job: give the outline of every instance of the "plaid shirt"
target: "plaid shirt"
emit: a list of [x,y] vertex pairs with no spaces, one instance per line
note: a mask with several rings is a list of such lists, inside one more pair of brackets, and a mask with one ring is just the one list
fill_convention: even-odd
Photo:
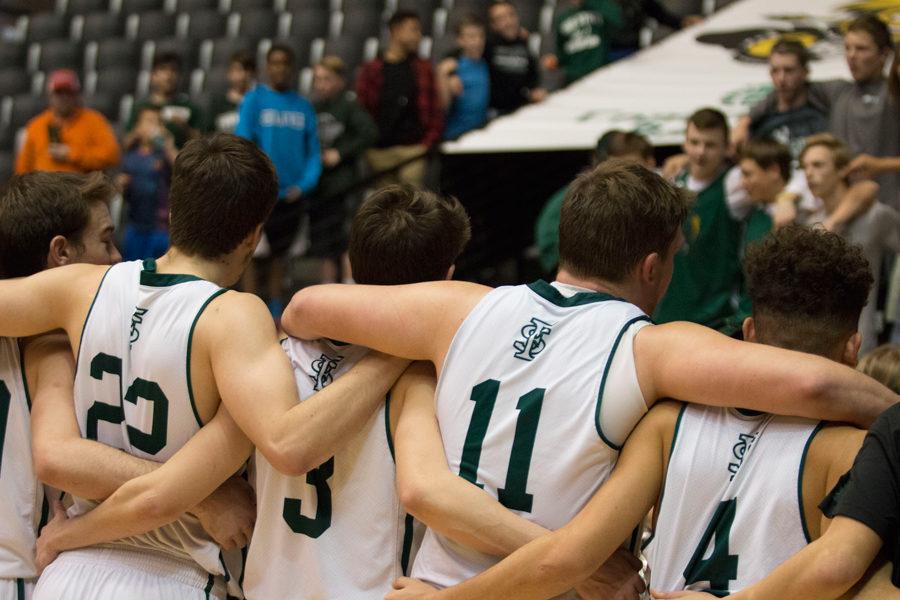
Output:
[[[430,61],[414,57],[412,65],[416,82],[418,115],[424,134],[420,143],[428,147],[435,145],[440,141],[443,128],[443,115],[439,102],[435,86],[435,79]],[[384,59],[380,56],[362,66],[356,84],[356,92],[358,101],[372,116],[377,123],[381,94],[384,84]]]

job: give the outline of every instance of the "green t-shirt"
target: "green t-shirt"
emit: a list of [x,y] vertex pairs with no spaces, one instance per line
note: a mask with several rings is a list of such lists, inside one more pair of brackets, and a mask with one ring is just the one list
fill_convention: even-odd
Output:
[[[667,292],[654,313],[654,320],[659,323],[684,320],[702,324],[718,329],[731,328],[730,323],[738,312],[742,282],[741,257],[747,221],[752,221],[755,233],[761,228],[759,218],[738,220],[733,217],[727,203],[725,182],[727,169],[698,194],[684,225],[685,244],[675,257],[673,277]],[[687,177],[685,173],[677,182],[683,186]]]
[[559,190],[546,202],[537,219],[535,226],[535,242],[539,251],[539,262],[546,273],[553,271],[558,265],[559,259],[559,229],[561,208],[568,186]]
[[566,77],[567,82],[575,81],[607,63],[612,33],[622,26],[623,19],[621,9],[615,0],[583,0],[581,7],[571,6],[565,9],[558,15],[556,23],[557,57]]
[[176,148],[181,149],[188,140],[191,130],[200,131],[203,125],[202,111],[185,95],[179,94],[170,101],[162,104],[157,104],[146,98],[135,103],[130,116],[126,125],[126,130],[131,131],[136,123],[137,117],[142,109],[148,106],[155,107],[160,109],[162,119],[167,129],[172,133]]

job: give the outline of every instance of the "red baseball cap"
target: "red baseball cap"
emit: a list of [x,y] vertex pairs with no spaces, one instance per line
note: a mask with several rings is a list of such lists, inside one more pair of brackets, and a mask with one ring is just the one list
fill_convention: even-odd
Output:
[[59,69],[50,73],[47,82],[47,86],[48,92],[52,93],[66,90],[70,92],[76,93],[80,92],[80,83],[77,75],[74,71],[67,69]]

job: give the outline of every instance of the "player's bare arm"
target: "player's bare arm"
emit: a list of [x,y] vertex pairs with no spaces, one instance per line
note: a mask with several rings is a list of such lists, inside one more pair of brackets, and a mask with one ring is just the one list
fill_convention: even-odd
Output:
[[[39,568],[45,567],[61,551],[103,543],[148,531],[175,521],[187,509],[193,508],[197,500],[208,497],[220,484],[238,471],[248,459],[252,446],[222,406],[213,419],[205,425],[172,457],[157,469],[143,476],[128,481],[95,509],[79,517],[66,519],[63,511],[59,511],[43,530],[38,542]],[[249,539],[252,523],[233,541],[236,546],[245,545]]]
[[466,282],[443,281],[400,286],[328,285],[309,287],[295,294],[283,316],[282,325],[289,334],[302,339],[331,338],[372,348],[393,355],[415,360],[431,360],[440,370],[445,355],[456,331],[473,307],[490,291],[489,287]]
[[506,556],[530,541],[548,532],[546,529],[512,513],[486,492],[451,472],[448,467],[434,410],[435,375],[433,367],[429,363],[419,362],[413,364],[400,379],[391,394],[392,412],[397,418],[394,440],[398,492],[401,502],[408,511],[429,527],[461,544],[491,555]]
[[876,182],[869,180],[856,181],[851,185],[833,213],[824,221],[823,226],[830,231],[839,231],[847,223],[868,210],[877,199],[880,187]]
[[[333,455],[340,445],[360,429],[406,366],[406,361],[380,355],[366,358],[338,382],[319,392],[319,397],[300,403],[292,370],[287,357],[278,342],[274,325],[266,307],[257,297],[246,294],[229,293],[212,302],[197,326],[196,341],[199,356],[209,356],[207,370],[223,401],[240,427],[275,468],[286,475],[301,475],[316,467]],[[232,323],[243,323],[241,335],[234,335]]]
[[637,426],[623,449],[617,465],[609,479],[578,514],[567,525],[524,546],[498,564],[474,578],[445,590],[427,592],[420,586],[412,586],[410,594],[404,594],[408,580],[400,580],[398,590],[386,597],[390,600],[425,598],[472,599],[490,597],[510,597],[532,599],[547,599],[562,593],[589,577],[622,543],[657,501],[663,482],[667,451],[680,405],[666,401],[658,405]]
[[[763,580],[731,596],[734,600],[781,600],[788,597],[794,600],[830,600],[838,598],[847,591],[864,575],[881,548],[882,540],[874,531],[854,519],[839,516],[834,519],[826,534],[809,545],[780,566]],[[660,600],[678,599],[689,600],[701,600],[715,598],[709,594],[694,592],[669,592],[653,591],[653,597]]]
[[713,406],[728,406],[758,410],[775,414],[848,422],[867,428],[880,413],[900,399],[897,395],[872,379],[850,368],[813,355],[734,340],[705,327],[688,323],[672,323],[644,328],[635,336],[634,351],[639,382],[645,399],[670,397]]
[[[435,381],[433,368],[425,362],[411,365],[392,391],[392,406],[397,406],[398,418],[394,437],[397,468],[398,493],[405,508],[426,525],[458,543],[490,555],[505,557],[524,545],[551,531],[511,512],[483,490],[467,482],[449,470],[441,441],[441,436],[434,412]],[[612,589],[620,588],[624,580],[633,579],[641,564],[626,554],[616,565],[603,565],[587,579],[575,586],[583,598],[601,598]]]
[[95,294],[108,267],[84,264],[77,264],[43,271],[26,278],[14,279],[0,281],[0,337],[26,337],[60,329],[67,331],[73,352],[77,353],[81,330]]
[[[142,459],[95,441],[82,438],[76,421],[73,396],[74,360],[67,340],[63,334],[48,334],[29,341],[25,351],[26,376],[32,395],[32,409],[31,413],[33,457],[38,478],[44,483],[82,498],[100,500],[107,498],[128,481],[154,471],[162,464]],[[233,545],[233,540],[253,523],[255,503],[245,481],[231,477],[191,510],[211,537],[227,549]]]

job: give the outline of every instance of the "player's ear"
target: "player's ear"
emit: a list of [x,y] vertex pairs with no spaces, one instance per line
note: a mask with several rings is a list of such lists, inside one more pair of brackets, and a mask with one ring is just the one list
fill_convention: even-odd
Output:
[[845,345],[842,357],[842,361],[843,363],[852,367],[856,367],[858,361],[861,344],[861,335],[858,331],[850,336]]
[[744,341],[752,342],[756,342],[755,322],[752,316],[747,316],[744,320],[742,324],[742,332]]
[[455,272],[455,264],[451,265],[446,274],[445,279],[446,280],[452,280]]
[[642,283],[651,284],[657,284],[663,275],[662,264],[662,259],[659,253],[655,252],[646,256],[639,265],[639,275]]
[[49,246],[47,260],[47,267],[52,268],[72,263],[73,258],[72,254],[72,249],[66,237],[61,235],[56,235],[51,240]]

